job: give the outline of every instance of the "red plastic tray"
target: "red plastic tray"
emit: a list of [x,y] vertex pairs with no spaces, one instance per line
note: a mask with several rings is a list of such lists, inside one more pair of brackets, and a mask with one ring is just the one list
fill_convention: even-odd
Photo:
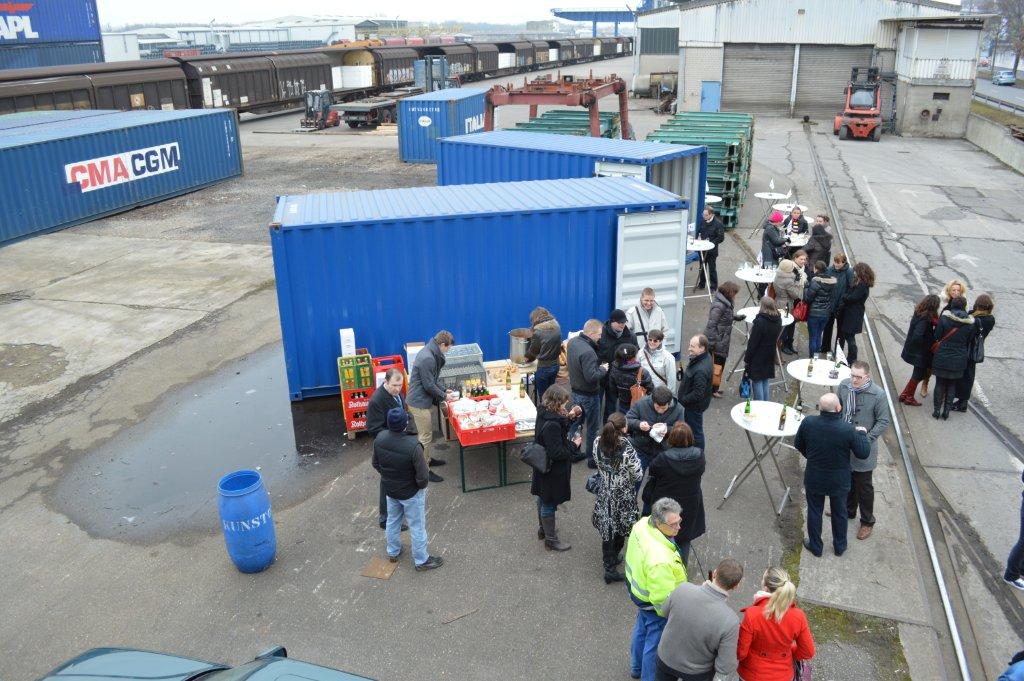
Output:
[[[504,425],[490,426],[472,429],[462,430],[455,415],[449,410],[449,421],[456,436],[462,446],[466,447],[512,440],[516,438],[515,422]],[[493,394],[488,396],[469,397],[475,401],[488,401],[494,398]]]

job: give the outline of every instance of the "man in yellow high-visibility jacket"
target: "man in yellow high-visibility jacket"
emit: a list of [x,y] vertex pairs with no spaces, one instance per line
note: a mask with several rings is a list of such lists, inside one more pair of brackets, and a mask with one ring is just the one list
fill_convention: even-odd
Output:
[[661,498],[653,504],[650,516],[642,518],[632,527],[625,556],[625,574],[631,599],[639,607],[631,645],[631,678],[651,681],[655,680],[657,649],[666,621],[661,612],[663,602],[679,584],[687,581],[687,574],[673,539],[681,526],[681,506],[672,498]]

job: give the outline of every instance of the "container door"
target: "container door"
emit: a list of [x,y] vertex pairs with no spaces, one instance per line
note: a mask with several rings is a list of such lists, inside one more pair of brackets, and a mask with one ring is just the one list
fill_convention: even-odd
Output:
[[670,353],[679,350],[683,332],[686,231],[689,211],[681,210],[623,214],[618,217],[615,298],[620,310],[638,304],[641,292],[646,286],[655,289],[657,303],[663,308],[669,323],[664,346]]
[[597,177],[632,177],[643,181],[647,181],[647,167],[639,164],[630,164],[611,162],[596,162],[594,174]]
[[700,107],[700,111],[705,112],[719,112],[721,101],[721,81],[702,81]]

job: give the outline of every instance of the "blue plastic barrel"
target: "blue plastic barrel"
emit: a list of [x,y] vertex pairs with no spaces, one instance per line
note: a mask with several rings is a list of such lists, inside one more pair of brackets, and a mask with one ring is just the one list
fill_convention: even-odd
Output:
[[274,561],[276,553],[276,536],[273,523],[270,500],[259,473],[252,470],[240,470],[224,476],[219,483],[219,511],[228,554],[240,572],[253,573],[263,571]]

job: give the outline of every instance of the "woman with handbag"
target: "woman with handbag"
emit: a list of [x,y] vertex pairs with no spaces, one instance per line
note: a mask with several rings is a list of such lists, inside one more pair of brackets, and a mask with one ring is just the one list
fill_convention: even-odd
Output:
[[606,584],[623,581],[624,577],[616,569],[619,562],[619,555],[632,526],[641,517],[636,495],[636,488],[643,475],[639,457],[627,435],[628,428],[625,416],[616,412],[609,417],[594,445],[597,472],[592,474],[588,480],[587,486],[596,496],[592,520],[602,539],[604,578]]
[[938,320],[940,300],[937,295],[927,295],[918,302],[914,311],[900,357],[913,367],[912,375],[899,397],[900,402],[909,406],[922,406],[915,398],[915,392],[918,385],[930,373],[932,360],[931,346],[933,342],[934,330]]
[[579,417],[581,411],[577,405],[569,409],[570,396],[565,388],[556,384],[546,390],[539,408],[535,424],[534,443],[542,447],[546,456],[546,472],[534,468],[531,485],[531,494],[537,497],[538,518],[539,524],[538,538],[543,539],[548,550],[565,551],[571,548],[570,544],[559,541],[555,515],[558,505],[571,500],[571,476],[572,458],[579,453],[582,436],[577,434],[570,441],[569,434],[571,421]]
[[683,563],[687,564],[692,541],[704,534],[706,530],[701,480],[706,466],[706,458],[702,450],[694,445],[694,437],[690,426],[683,422],[677,422],[671,428],[666,440],[667,448],[653,459],[648,469],[649,480],[643,489],[644,515],[648,515],[650,506],[658,499],[670,497],[680,504],[682,524],[674,540]]
[[782,329],[781,317],[773,299],[766,295],[761,300],[759,311],[752,324],[744,356],[745,366],[745,377],[750,379],[753,400],[770,400],[770,380],[774,378],[777,354],[777,342]]
[[853,266],[853,279],[851,287],[842,297],[842,315],[838,330],[838,343],[845,351],[848,364],[852,364],[859,357],[855,337],[863,331],[866,302],[869,295],[869,289],[875,285],[875,275],[871,267],[865,263],[861,262]]
[[976,364],[984,361],[985,340],[995,325],[995,319],[993,315],[994,303],[991,297],[987,294],[980,294],[977,298],[970,314],[975,320],[976,333],[968,355],[968,362],[963,376],[958,380],[956,388],[956,400],[951,407],[952,411],[966,412],[972,391],[975,378]]
[[616,347],[614,361],[609,372],[609,379],[613,388],[613,393],[617,400],[616,410],[625,415],[632,404],[653,391],[654,385],[649,373],[643,368],[637,359],[637,346],[627,343]]
[[[773,282],[775,293],[775,302],[778,309],[794,312],[794,323],[797,315],[796,306],[802,300],[807,282],[807,277],[804,267],[807,257],[805,251],[797,250],[792,259],[781,260]],[[793,346],[795,323],[785,327],[782,331],[780,339],[783,353],[791,355],[799,354]],[[805,314],[802,320],[806,320]]]
[[796,588],[786,571],[779,567],[771,567],[764,573],[761,589],[755,594],[753,604],[742,609],[743,617],[739,630],[737,653],[739,664],[737,672],[742,681],[787,681],[802,680],[811,676],[801,668],[815,655],[815,645],[805,613],[795,605]]
[[931,348],[933,356],[932,363],[932,372],[937,380],[933,394],[933,418],[947,420],[955,395],[957,381],[962,378],[967,366],[970,347],[977,330],[973,319],[966,311],[966,301],[962,296],[950,300],[947,310],[942,313],[934,333],[934,342]]
[[744,317],[734,314],[735,297],[739,290],[739,286],[731,280],[725,282],[720,285],[712,301],[704,334],[708,338],[709,348],[713,358],[713,397],[720,398],[724,395],[720,388],[723,371],[727,361],[734,321],[743,321]]
[[[946,311],[949,307],[949,302],[956,297],[962,297],[967,298],[967,289],[965,283],[957,279],[953,279],[948,282],[939,293],[939,310],[933,325],[933,331],[938,322],[938,315]],[[929,384],[932,374],[930,363],[920,383],[921,393],[922,397],[927,397],[929,389]]]

